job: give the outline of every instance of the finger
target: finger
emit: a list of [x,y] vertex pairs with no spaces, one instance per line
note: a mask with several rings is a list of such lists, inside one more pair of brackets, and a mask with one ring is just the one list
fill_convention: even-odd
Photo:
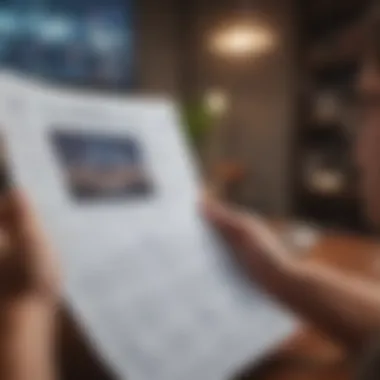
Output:
[[34,209],[29,200],[21,190],[17,189],[11,189],[7,195],[8,221],[9,231],[14,244],[19,248],[23,249],[25,253],[34,254],[44,253],[47,248],[47,240],[40,222]]
[[220,192],[219,190],[218,192],[218,186],[214,183],[210,182],[208,185],[207,183],[203,189],[203,197],[206,198],[212,197],[217,198]]
[[0,265],[0,274],[2,282],[1,293],[1,299],[5,295],[12,295],[20,294],[24,289],[28,287],[31,282],[30,273],[35,273],[38,266],[38,260],[35,259],[33,246],[28,243],[24,233],[20,227],[18,207],[18,203],[15,199],[15,194],[13,190],[9,190],[4,193],[0,199]]
[[56,257],[39,220],[32,204],[22,191],[17,189],[14,189],[9,192],[8,199],[8,204],[10,216],[10,233],[12,240],[12,255],[15,262],[21,263],[20,267],[25,271],[25,277],[29,287],[33,287],[47,294],[56,296],[59,292],[60,279],[59,268]]
[[9,233],[6,228],[1,228],[0,231],[0,263],[2,259],[7,256],[12,249],[12,241],[11,237]]
[[223,237],[227,239],[229,243],[240,246],[245,245],[250,237],[250,231],[249,224],[245,215],[235,210],[214,198],[209,196],[208,196],[203,199],[202,206],[203,212],[207,219],[222,233]]
[[4,258],[12,249],[12,240],[10,232],[9,203],[7,196],[3,195],[4,196],[0,196],[0,260]]

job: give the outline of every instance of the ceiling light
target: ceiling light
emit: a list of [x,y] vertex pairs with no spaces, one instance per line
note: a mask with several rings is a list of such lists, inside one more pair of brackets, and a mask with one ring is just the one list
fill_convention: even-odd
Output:
[[210,44],[213,51],[219,55],[230,56],[238,56],[236,57],[260,54],[269,50],[274,46],[275,40],[274,35],[266,28],[256,25],[233,25],[225,28],[217,32],[211,39]]

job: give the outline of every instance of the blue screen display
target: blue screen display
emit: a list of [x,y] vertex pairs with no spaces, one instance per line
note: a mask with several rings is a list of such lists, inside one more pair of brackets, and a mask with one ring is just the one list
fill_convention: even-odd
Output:
[[133,80],[131,0],[0,0],[0,64],[7,67],[58,81],[111,88],[129,88]]

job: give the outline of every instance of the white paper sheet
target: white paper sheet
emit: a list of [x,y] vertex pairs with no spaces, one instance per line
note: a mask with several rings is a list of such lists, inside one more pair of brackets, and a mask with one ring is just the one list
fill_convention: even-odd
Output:
[[[67,297],[98,350],[121,379],[140,380],[225,380],[260,358],[294,330],[294,319],[276,306],[234,266],[224,246],[204,222],[198,212],[198,181],[196,171],[180,127],[174,104],[166,99],[137,99],[85,94],[53,88],[4,74],[0,78],[0,116],[9,150],[9,158],[15,180],[28,191],[60,256],[65,276],[65,288]],[[62,157],[62,146],[74,144],[77,136],[91,157],[91,165],[103,165],[106,171],[110,160],[124,166],[126,159],[136,169],[133,173],[146,182],[141,191],[130,191],[125,195],[112,191],[113,198],[97,194],[74,196],[71,179],[99,184],[86,172],[72,172],[73,162],[82,164],[83,156],[71,161]],[[122,142],[130,157],[115,158],[110,152],[112,145]],[[102,173],[115,185],[125,173],[117,174]]]

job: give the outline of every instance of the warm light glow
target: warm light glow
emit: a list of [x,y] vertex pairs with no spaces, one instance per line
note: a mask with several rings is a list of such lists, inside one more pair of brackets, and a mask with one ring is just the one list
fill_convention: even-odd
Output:
[[226,113],[226,112],[228,108],[228,98],[225,92],[222,91],[217,89],[213,89],[208,91],[205,95],[205,103],[207,108],[213,115],[217,116],[221,116]]
[[211,40],[211,47],[216,53],[228,56],[246,56],[252,54],[258,54],[263,53],[271,49],[274,44],[274,35],[266,28],[256,25],[237,25],[228,27],[216,33]]

